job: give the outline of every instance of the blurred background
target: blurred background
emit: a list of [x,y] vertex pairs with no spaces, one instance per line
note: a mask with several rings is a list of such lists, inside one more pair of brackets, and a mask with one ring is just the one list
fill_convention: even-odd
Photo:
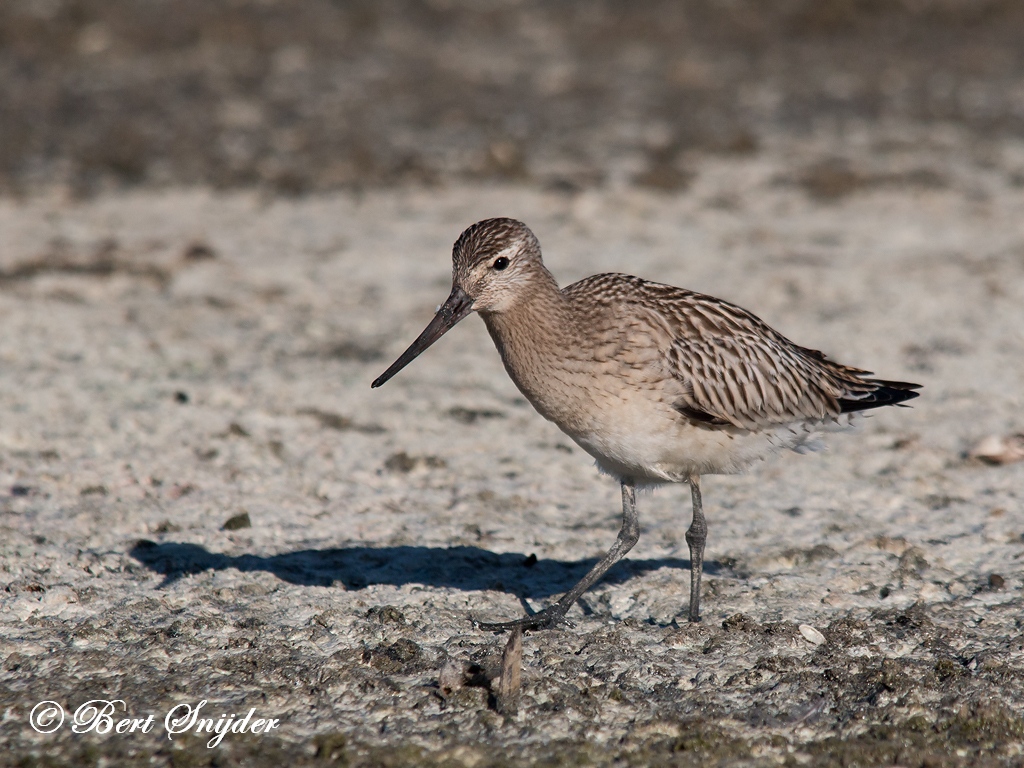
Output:
[[[222,189],[257,186],[282,194],[460,180],[513,180],[570,190],[621,182],[667,191],[686,189],[694,157],[702,153],[756,153],[767,134],[849,129],[867,123],[920,123],[966,127],[979,142],[1024,132],[1024,3],[1014,0],[709,0],[633,2],[629,0],[301,0],[3,0],[0,4],[0,192],[22,194],[57,186],[80,196],[130,186],[207,185]],[[826,167],[806,182],[826,197],[857,181],[840,167]]]

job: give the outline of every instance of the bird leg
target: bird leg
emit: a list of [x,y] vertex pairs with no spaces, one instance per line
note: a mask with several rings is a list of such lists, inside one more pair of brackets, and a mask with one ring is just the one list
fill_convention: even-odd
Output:
[[689,622],[700,622],[700,591],[704,552],[707,535],[707,525],[703,514],[699,475],[693,475],[688,479],[691,488],[692,506],[693,511],[691,525],[685,534],[685,538],[688,544],[690,556],[691,582],[689,612]]
[[623,510],[622,525],[615,542],[608,552],[575,586],[555,603],[534,615],[507,622],[495,623],[473,622],[481,629],[495,631],[511,630],[515,628],[530,629],[550,628],[565,621],[565,616],[572,605],[616,563],[623,558],[636,543],[639,537],[639,524],[635,498],[635,482],[627,477],[621,483]]

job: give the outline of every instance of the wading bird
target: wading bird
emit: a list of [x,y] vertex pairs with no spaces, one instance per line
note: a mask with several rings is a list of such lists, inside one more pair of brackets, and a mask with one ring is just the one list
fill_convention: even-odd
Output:
[[635,486],[679,482],[690,485],[693,515],[686,537],[690,553],[691,583],[688,620],[699,621],[701,576],[707,530],[700,491],[700,475],[738,472],[782,449],[802,449],[819,429],[833,425],[850,413],[903,402],[917,396],[918,384],[873,379],[870,372],[829,361],[823,353],[796,345],[748,311],[717,298],[623,274],[598,274],[561,289],[543,263],[538,240],[526,225],[510,218],[494,218],[476,223],[463,232],[453,247],[453,288],[423,333],[371,386],[380,387],[470,313],[479,312],[513,381],[541,415],[553,422],[621,483],[624,519],[612,548],[572,589],[550,606],[527,618],[479,626],[491,630],[548,628],[562,621],[573,603],[632,548],[640,536],[635,501]]

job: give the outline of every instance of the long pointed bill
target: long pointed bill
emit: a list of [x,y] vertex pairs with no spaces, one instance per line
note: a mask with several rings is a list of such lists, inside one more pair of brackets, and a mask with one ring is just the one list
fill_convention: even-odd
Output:
[[453,287],[450,295],[421,334],[399,358],[380,376],[370,384],[372,388],[380,387],[405,367],[472,311],[473,300],[460,287]]

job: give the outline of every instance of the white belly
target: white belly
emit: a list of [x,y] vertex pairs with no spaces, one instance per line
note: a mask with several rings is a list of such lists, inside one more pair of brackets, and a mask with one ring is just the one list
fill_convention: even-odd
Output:
[[799,442],[798,433],[785,429],[766,432],[752,432],[731,428],[715,428],[690,425],[680,417],[635,423],[620,413],[617,418],[606,420],[602,427],[582,434],[564,430],[582,448],[594,457],[602,470],[616,477],[631,477],[642,482],[684,482],[692,475],[736,473],[784,448],[793,447]]

